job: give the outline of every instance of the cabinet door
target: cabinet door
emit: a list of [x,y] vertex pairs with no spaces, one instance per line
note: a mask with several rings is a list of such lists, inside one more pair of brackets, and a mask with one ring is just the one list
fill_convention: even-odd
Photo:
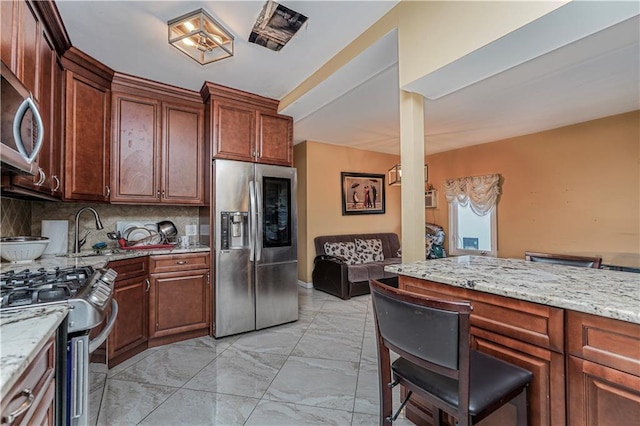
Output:
[[162,201],[171,204],[204,204],[204,154],[203,129],[204,109],[200,107],[191,107],[177,104],[163,103],[163,111],[162,174],[163,178],[162,193]]
[[28,90],[37,98],[39,92],[38,87],[39,54],[40,40],[40,27],[41,25],[31,4],[26,1],[14,2],[17,9],[17,40],[16,75],[23,83]]
[[141,345],[146,345],[148,338],[148,294],[149,282],[146,276],[138,277],[116,281],[114,295],[119,307],[118,317],[108,339],[108,357],[110,360]]
[[[529,424],[554,426],[565,424],[564,355],[555,352],[479,329],[472,328],[472,346],[478,350],[533,372],[533,379],[527,391],[529,419]],[[483,421],[482,425],[492,425],[515,424],[515,408],[508,404]]]
[[258,157],[257,162],[271,164],[288,166],[292,166],[293,144],[293,125],[292,118],[264,112],[258,112]]
[[173,335],[195,330],[207,329],[209,325],[209,270],[196,270],[175,273],[155,274],[150,275],[151,286],[150,295],[149,337],[153,338]]
[[9,1],[0,1],[0,58],[16,75],[16,71],[14,61],[15,46],[14,41],[15,40],[14,33],[14,5],[17,5],[17,2]]
[[65,163],[65,185],[64,198],[69,200],[88,201],[108,201],[110,192],[109,184],[110,168],[110,146],[109,142],[110,128],[110,90],[105,88],[98,84],[71,71],[66,71]]
[[255,146],[256,130],[255,132],[256,113],[255,109],[234,103],[226,103],[218,101],[214,101],[214,115],[212,152],[213,158],[219,158],[246,161],[254,161],[255,157]]
[[64,151],[63,147],[64,139],[64,113],[64,95],[65,79],[64,70],[58,58],[56,56],[53,66],[53,85],[52,126],[51,170],[51,179],[52,183],[51,192],[57,198],[62,198],[64,187],[63,183],[64,175]]
[[112,192],[111,201],[118,202],[134,202],[155,203],[160,201],[160,101],[126,94],[114,93],[113,98],[113,117],[112,174]]
[[608,425],[627,425],[636,424],[640,418],[640,377],[572,356],[568,357],[568,419],[569,425],[603,426]]

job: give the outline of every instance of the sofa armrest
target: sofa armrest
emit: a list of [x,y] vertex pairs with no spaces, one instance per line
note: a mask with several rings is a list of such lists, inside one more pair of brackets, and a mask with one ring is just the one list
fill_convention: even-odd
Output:
[[328,255],[319,255],[314,260],[314,269],[312,273],[313,286],[317,289],[328,293],[345,300],[350,298],[349,284],[348,279],[348,267],[342,258]]

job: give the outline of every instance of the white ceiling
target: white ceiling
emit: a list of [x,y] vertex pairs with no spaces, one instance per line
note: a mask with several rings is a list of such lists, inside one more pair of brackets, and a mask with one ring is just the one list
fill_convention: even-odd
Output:
[[[615,15],[594,9],[600,2],[572,2],[546,17],[403,88],[420,93],[430,98],[425,100],[425,149],[428,154],[554,128],[633,110],[640,109],[640,25],[637,2],[627,2],[627,9]],[[394,6],[398,1],[284,1],[280,3],[307,16],[307,23],[280,52],[275,52],[246,41],[264,1],[233,1],[75,2],[58,0],[57,4],[73,45],[89,54],[115,70],[195,90],[206,80],[277,99],[282,98]],[[399,154],[397,35],[394,30],[282,112],[294,116],[294,142],[312,140],[395,154]],[[231,31],[236,40],[235,57],[204,66],[200,65],[167,44],[166,21],[200,7],[204,8]]]

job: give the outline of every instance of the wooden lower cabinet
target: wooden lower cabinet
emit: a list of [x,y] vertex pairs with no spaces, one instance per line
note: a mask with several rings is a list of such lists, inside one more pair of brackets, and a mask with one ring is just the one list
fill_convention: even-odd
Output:
[[150,294],[150,313],[149,318],[150,338],[166,338],[177,334],[190,333],[208,334],[209,328],[209,313],[210,309],[209,296],[209,269],[169,273],[150,274],[151,287]]
[[[55,344],[54,337],[51,337],[16,383],[1,402],[2,424],[27,425],[54,425],[55,403]],[[32,401],[28,409],[18,416],[8,421],[11,414],[17,412],[31,397]]]
[[108,366],[113,367],[147,348],[148,334],[148,325],[149,285],[147,264],[149,259],[145,257],[123,260],[109,263],[109,267],[113,269],[119,274],[115,284],[113,297],[117,301],[119,310],[116,322],[108,338],[107,349]]

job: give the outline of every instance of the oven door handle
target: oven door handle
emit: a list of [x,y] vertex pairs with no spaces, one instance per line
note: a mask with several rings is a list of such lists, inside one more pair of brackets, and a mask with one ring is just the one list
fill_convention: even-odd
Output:
[[93,353],[107,338],[115,324],[116,319],[118,315],[118,305],[115,299],[111,299],[111,314],[108,322],[104,329],[92,340],[89,343],[89,353]]

